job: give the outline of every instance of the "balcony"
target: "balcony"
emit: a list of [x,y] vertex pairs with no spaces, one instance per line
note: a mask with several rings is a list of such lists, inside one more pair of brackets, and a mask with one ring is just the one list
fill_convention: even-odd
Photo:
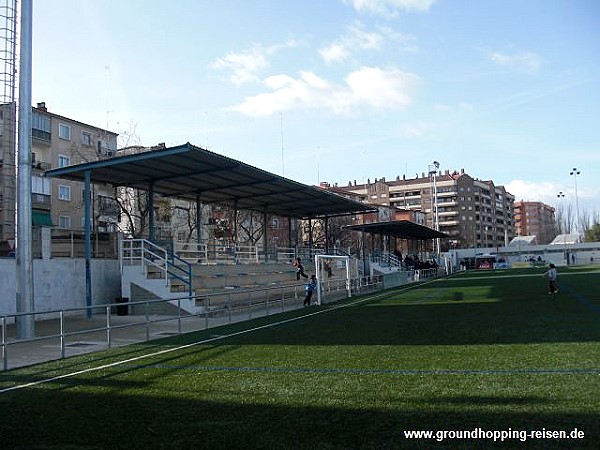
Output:
[[457,203],[456,199],[452,199],[448,198],[450,199],[438,199],[438,207],[442,207],[442,206],[446,207],[451,206],[458,206],[458,201]]
[[35,209],[50,211],[51,207],[51,196],[49,195],[34,193],[32,193],[32,208]]
[[37,161],[32,163],[32,168],[35,169],[43,171],[48,170],[49,170],[52,168],[52,164],[47,162],[41,161]]
[[50,144],[51,142],[51,136],[52,136],[50,132],[45,131],[33,128],[32,131],[32,138],[38,141]]
[[460,212],[455,210],[453,211],[440,211],[439,210],[438,215],[440,218],[444,217],[448,217],[457,216],[459,213]]
[[459,225],[459,221],[457,220],[443,220],[445,221],[440,220],[439,222],[439,226],[441,227],[450,226],[455,226]]
[[98,196],[98,209],[100,213],[107,216],[118,217],[120,213],[120,207],[117,201],[110,197],[102,196]]

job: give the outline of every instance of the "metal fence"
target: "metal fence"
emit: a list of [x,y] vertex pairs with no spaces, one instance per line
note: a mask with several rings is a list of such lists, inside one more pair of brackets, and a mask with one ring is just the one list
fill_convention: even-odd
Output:
[[[264,288],[215,293],[195,297],[197,313],[191,314],[181,309],[181,302],[189,301],[189,297],[172,300],[147,300],[123,303],[112,303],[86,307],[5,315],[0,316],[1,335],[0,344],[2,370],[109,348],[184,333],[206,329],[301,308],[304,297],[304,284],[293,284]],[[383,285],[381,277],[352,279],[352,295],[380,290]],[[28,315],[35,316],[37,336],[19,340],[15,324],[21,318]],[[347,297],[345,283],[322,286],[322,303],[330,303]]]
[[[81,230],[74,230],[50,229],[49,252],[49,257],[56,258],[76,258],[85,256],[85,233]],[[99,232],[92,232],[91,237],[91,256],[94,258],[102,258],[117,259],[118,255],[118,245],[119,237],[117,233]],[[32,253],[34,258],[42,258],[43,248],[42,227],[32,227]]]

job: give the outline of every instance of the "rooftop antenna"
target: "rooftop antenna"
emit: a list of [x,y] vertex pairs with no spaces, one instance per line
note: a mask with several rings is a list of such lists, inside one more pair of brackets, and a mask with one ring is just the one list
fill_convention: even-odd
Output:
[[106,79],[105,90],[105,96],[106,118],[106,130],[110,129],[109,128],[109,120],[110,112],[112,111],[109,110],[110,98],[109,99],[110,93],[111,72],[109,64],[104,66],[104,67]]
[[283,124],[283,115],[281,111],[280,113],[280,123],[281,143],[281,150],[282,170],[282,176],[285,176],[284,155],[284,145]]
[[204,114],[205,126],[205,149],[208,150],[209,148],[209,132],[208,115],[208,111],[205,110],[203,113]]
[[321,184],[320,183],[320,146],[317,146],[317,185]]

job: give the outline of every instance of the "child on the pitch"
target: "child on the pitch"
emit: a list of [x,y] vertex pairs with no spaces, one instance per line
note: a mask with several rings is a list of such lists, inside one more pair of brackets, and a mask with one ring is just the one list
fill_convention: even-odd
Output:
[[317,282],[316,277],[315,275],[311,275],[309,283],[307,284],[305,288],[306,294],[303,305],[306,306],[310,306],[312,296],[313,292],[317,286]]
[[547,277],[549,282],[549,294],[554,294],[559,292],[557,285],[557,273],[555,265],[551,263],[549,266],[548,270],[542,275],[546,277]]

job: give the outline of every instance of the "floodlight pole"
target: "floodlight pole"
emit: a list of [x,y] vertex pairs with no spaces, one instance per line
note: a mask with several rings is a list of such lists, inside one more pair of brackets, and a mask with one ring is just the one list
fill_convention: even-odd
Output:
[[[31,181],[32,97],[31,93],[32,83],[32,0],[21,0],[21,12],[20,63],[18,113],[18,129],[17,220],[16,282],[16,313],[32,313],[34,309],[32,239]],[[35,323],[33,315],[16,316],[17,337],[23,339],[33,338],[35,334]]]
[[[567,249],[567,243],[566,232],[567,234],[566,225],[566,221],[565,224],[565,228],[566,229],[562,230],[564,247],[564,254],[567,265],[569,265],[569,257]],[[562,199],[564,199],[565,195],[561,190],[557,195],[558,200],[559,198],[559,203],[562,203]]]
[[[434,229],[439,232],[439,217],[438,210],[437,187],[437,175],[440,165],[438,161],[433,161],[432,166],[433,164],[434,169],[430,164],[429,169],[430,167],[429,173],[433,181],[433,190],[432,213],[434,214],[433,219],[434,225]],[[435,246],[434,250],[438,256],[440,252],[440,241],[438,237],[434,241]]]
[[577,233],[579,233],[581,227],[579,209],[578,200],[577,177],[577,176],[581,174],[581,173],[577,168],[573,168],[571,172],[570,171],[570,175],[574,177],[575,194],[576,210],[576,217],[577,225],[576,229]]
[[85,258],[85,269],[86,291],[86,318],[92,318],[92,300],[91,277],[91,214],[92,216],[91,207],[91,171],[87,169],[84,173],[84,224],[85,236],[84,240]]

